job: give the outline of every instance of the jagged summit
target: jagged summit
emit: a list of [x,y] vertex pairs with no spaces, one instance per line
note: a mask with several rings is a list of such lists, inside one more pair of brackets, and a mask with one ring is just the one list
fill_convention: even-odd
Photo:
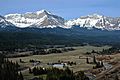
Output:
[[63,18],[53,14],[48,11],[44,10],[40,10],[42,11],[32,12],[28,12],[24,14],[11,14],[5,15],[6,20],[12,23],[18,27],[22,28],[29,27],[39,27],[37,28],[41,27],[39,28],[50,26],[55,26],[64,25],[64,19]]
[[120,18],[118,19],[119,18],[108,17],[103,15],[95,14],[90,14],[92,15],[82,16],[80,18],[67,21],[65,24],[66,25],[70,28],[74,25],[78,25],[77,26],[79,25],[80,27],[84,27],[88,29],[97,28],[97,29],[108,30],[120,30]]
[[40,11],[35,12],[38,14],[44,13],[47,14],[52,14],[52,13],[44,9]]
[[51,13],[52,12],[50,12],[46,10],[39,10],[41,11],[31,12],[27,12],[23,14],[17,14],[19,13],[5,15],[5,18],[2,17],[4,20],[10,23],[11,23],[16,26],[20,28],[30,27],[35,28],[53,28],[57,27],[68,28],[68,29],[73,27],[74,26],[79,26],[83,28],[91,29],[95,28],[103,30],[120,30],[120,17],[115,18],[113,17],[108,17],[103,15],[97,14],[99,13],[91,14],[86,16],[82,16],[76,19],[69,20],[65,22],[64,18],[61,17]]

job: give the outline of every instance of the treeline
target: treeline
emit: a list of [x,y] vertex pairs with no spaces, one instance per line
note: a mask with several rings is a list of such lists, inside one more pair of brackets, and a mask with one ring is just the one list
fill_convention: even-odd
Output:
[[20,67],[18,63],[17,62],[15,63],[11,61],[10,61],[7,59],[6,59],[4,55],[0,54],[0,80],[24,80],[23,77],[22,73],[20,73],[22,72],[18,73],[19,66]]
[[[89,78],[85,75],[83,71],[80,71],[76,73],[72,73],[74,72],[72,71],[67,67],[65,70],[56,68],[44,68],[38,67],[40,68],[36,67],[35,67],[31,70],[29,67],[29,72],[30,74],[34,74],[35,76],[40,75],[46,75],[46,80],[89,80]],[[40,80],[43,80],[41,76]]]
[[1,48],[0,46],[0,52],[1,50],[6,51],[15,51],[13,50],[18,49],[31,48],[30,44],[31,45],[34,46],[36,49],[36,47],[40,47],[44,45],[68,45],[68,46],[76,44],[75,45],[81,44],[81,42],[75,38],[73,38],[69,36],[65,35],[61,35],[48,33],[44,33],[38,32],[40,33],[34,32],[0,32],[0,44]]
[[68,48],[57,48],[43,49],[36,49],[30,52],[31,53],[19,54],[13,54],[14,52],[10,54],[11,53],[6,53],[2,52],[2,54],[6,54],[6,57],[9,58],[23,57],[34,55],[43,55],[55,53],[61,53],[69,51],[71,51],[76,50],[74,48],[70,47]]
[[116,47],[114,47],[107,49],[103,49],[103,50],[98,53],[100,54],[106,54],[119,53],[120,52],[120,48]]
[[15,54],[13,55],[9,54],[5,56],[8,58],[13,58],[22,57],[26,57],[31,55],[33,54]]
[[78,26],[77,28],[77,26],[73,28],[68,30],[68,29],[57,28],[51,29],[50,28],[46,29],[35,29],[14,31],[13,32],[11,31],[0,31],[0,51],[2,50],[6,51],[18,49],[30,48],[31,47],[30,45],[37,47],[39,47],[43,45],[62,45],[73,46],[77,46],[84,45],[84,43],[87,43],[91,45],[98,46],[109,45],[113,46],[114,45],[119,45],[120,47],[119,43],[120,44],[119,38],[120,32],[109,31],[93,30],[89,30],[84,28],[82,29]]
[[34,51],[33,50],[33,55],[38,55],[42,54],[45,55],[46,54],[59,53],[70,51],[76,50],[75,49],[71,47],[69,48],[56,48],[46,49],[42,49]]
[[107,54],[108,55],[114,53],[119,53],[120,52],[120,48],[118,47],[112,47],[108,49],[104,49],[101,51],[97,51],[93,50],[90,52],[86,52],[87,55],[94,54],[96,54],[94,53],[102,55]]

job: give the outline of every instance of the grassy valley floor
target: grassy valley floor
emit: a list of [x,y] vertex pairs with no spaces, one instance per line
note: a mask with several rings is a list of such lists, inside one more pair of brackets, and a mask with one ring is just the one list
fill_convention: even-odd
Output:
[[[61,61],[65,61],[76,62],[76,65],[68,66],[72,71],[73,69],[73,72],[81,71],[81,70],[83,71],[88,70],[93,68],[94,64],[87,64],[86,61],[86,57],[89,57],[89,61],[91,62],[93,61],[92,57],[89,56],[84,53],[89,52],[91,52],[93,50],[98,51],[102,51],[103,49],[107,49],[111,47],[109,46],[98,47],[90,46],[82,46],[78,47],[74,47],[75,50],[74,51],[70,51],[62,53],[57,54],[53,53],[55,54],[40,55],[36,55],[24,57],[13,58],[9,58],[9,60],[11,60],[15,62],[17,61],[20,65],[20,66],[33,68],[34,67],[33,63],[28,62],[31,60],[31,59],[39,61],[41,61],[41,63],[35,66],[47,68],[52,67],[46,64],[49,63],[55,63],[59,61],[59,60]],[[25,79],[29,79],[34,77],[34,75],[30,74],[29,73],[28,69],[29,70],[28,68],[24,70],[22,70],[22,74],[23,74]],[[25,62],[24,63],[20,63],[20,59],[23,59],[21,60]],[[45,77],[45,75],[41,75],[39,76]]]

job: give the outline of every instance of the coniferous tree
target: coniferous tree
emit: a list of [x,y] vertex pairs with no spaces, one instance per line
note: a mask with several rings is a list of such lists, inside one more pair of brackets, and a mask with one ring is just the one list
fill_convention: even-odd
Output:
[[29,68],[29,73],[32,73],[31,68]]
[[101,67],[104,67],[103,61],[101,61]]
[[97,64],[95,63],[97,63],[96,58],[94,55],[93,59],[93,63]]
[[89,58],[87,56],[86,61],[86,63],[89,64]]
[[24,80],[22,73],[20,71],[19,80]]

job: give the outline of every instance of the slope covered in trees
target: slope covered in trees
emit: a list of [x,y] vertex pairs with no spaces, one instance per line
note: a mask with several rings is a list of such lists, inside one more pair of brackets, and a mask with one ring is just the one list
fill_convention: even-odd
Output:
[[10,61],[3,56],[5,55],[0,54],[0,80],[23,80],[23,77],[21,72],[19,73],[18,74],[18,69],[19,65],[16,61],[16,63],[14,63],[11,61]]
[[70,46],[83,45],[84,43],[88,43],[88,44],[100,46],[103,45],[110,45],[115,46],[113,45],[117,46],[116,45],[120,46],[119,43],[120,43],[119,38],[120,40],[119,34],[120,36],[120,31],[105,31],[105,30],[103,31],[96,29],[89,30],[84,28],[81,28],[77,26],[73,27],[75,28],[70,29],[54,28],[49,28],[41,29],[31,28],[19,29],[12,31],[0,31],[0,50],[14,50],[14,49],[30,47],[30,45],[31,45],[35,47],[39,47],[45,45],[65,45]]

